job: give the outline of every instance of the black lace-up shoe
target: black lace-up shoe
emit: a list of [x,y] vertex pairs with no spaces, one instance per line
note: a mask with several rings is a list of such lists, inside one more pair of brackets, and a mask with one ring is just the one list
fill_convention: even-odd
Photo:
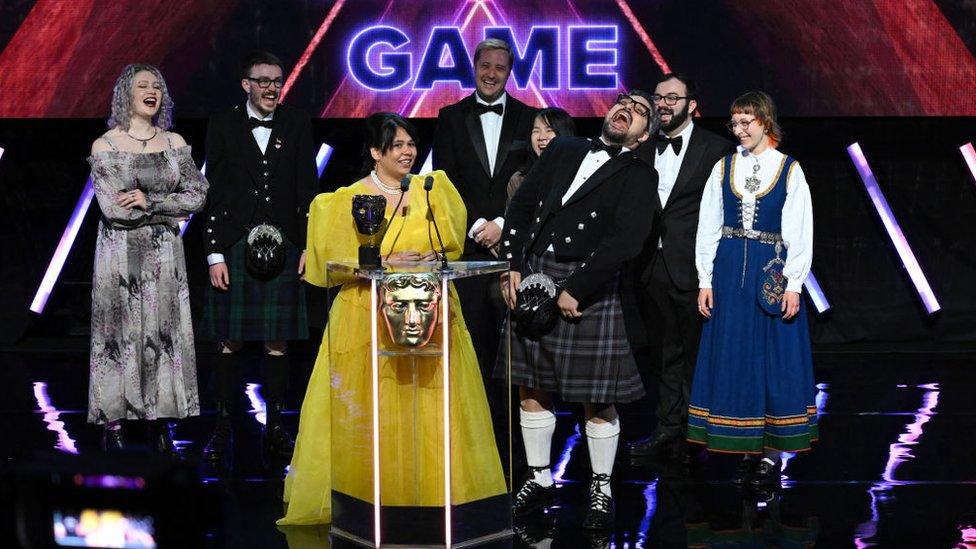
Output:
[[781,461],[777,460],[775,463],[771,463],[770,460],[763,458],[756,467],[755,472],[749,482],[752,487],[771,487],[779,486],[781,482]]
[[733,484],[740,486],[747,484],[750,482],[754,474],[757,464],[757,460],[753,458],[750,458],[741,460],[737,467],[736,471],[731,480]]
[[515,495],[513,499],[513,515],[517,517],[526,515],[532,512],[546,507],[554,503],[557,496],[555,483],[545,488],[534,480],[535,472],[548,469],[548,466],[542,467],[532,467],[530,466],[524,482],[519,490]]
[[615,504],[612,497],[602,492],[601,487],[610,485],[610,475],[606,474],[593,474],[590,485],[589,506],[586,516],[582,525],[583,528],[589,530],[606,530],[612,528],[615,517]]

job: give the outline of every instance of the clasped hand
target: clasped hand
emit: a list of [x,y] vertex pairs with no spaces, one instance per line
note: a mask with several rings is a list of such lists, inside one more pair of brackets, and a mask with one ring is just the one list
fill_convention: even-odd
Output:
[[147,203],[145,195],[139,188],[126,191],[119,191],[116,200],[117,205],[128,210],[134,208],[138,208],[144,210],[147,208]]

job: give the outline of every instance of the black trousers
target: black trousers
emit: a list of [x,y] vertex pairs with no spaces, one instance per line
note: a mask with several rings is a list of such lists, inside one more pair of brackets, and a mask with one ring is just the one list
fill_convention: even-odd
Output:
[[658,403],[656,411],[659,431],[678,433],[683,437],[687,431],[687,412],[702,328],[702,318],[697,309],[698,290],[683,290],[676,287],[667,271],[662,255],[658,254],[652,261],[650,278],[640,294],[641,308],[645,315],[652,314],[661,315],[653,324],[655,333],[648,328],[649,337],[659,336],[661,353],[658,380]]

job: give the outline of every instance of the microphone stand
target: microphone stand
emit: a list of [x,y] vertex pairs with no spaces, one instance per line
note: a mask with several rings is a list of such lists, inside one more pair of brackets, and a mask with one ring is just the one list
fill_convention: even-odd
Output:
[[448,264],[445,247],[443,243],[435,217],[433,213],[430,201],[430,192],[433,186],[434,180],[433,176],[428,175],[425,179],[424,184],[424,188],[426,195],[426,202],[428,207],[428,211],[430,215],[430,220],[433,224],[439,245],[441,249],[441,269],[446,272],[451,270]]
[[[387,223],[386,229],[379,245],[381,249],[382,244],[397,213],[411,181],[411,176],[409,173],[403,177],[400,182],[400,188],[401,192],[390,218]],[[394,251],[391,249],[390,253],[387,254],[387,262]]]

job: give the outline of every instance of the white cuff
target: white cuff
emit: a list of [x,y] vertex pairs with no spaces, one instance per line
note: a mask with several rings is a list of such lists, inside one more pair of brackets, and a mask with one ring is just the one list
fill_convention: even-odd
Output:
[[503,217],[499,216],[494,219],[494,222],[498,225],[499,229],[504,229],[504,225],[505,221]]
[[787,284],[786,291],[794,292],[800,294],[802,293],[803,285],[804,280],[788,280]]
[[212,266],[216,264],[223,263],[225,262],[224,255],[219,253],[215,253],[213,254],[209,254],[207,257],[208,266]]
[[467,234],[468,237],[473,239],[475,236],[475,231],[482,225],[487,222],[485,218],[478,218],[472,225]]

